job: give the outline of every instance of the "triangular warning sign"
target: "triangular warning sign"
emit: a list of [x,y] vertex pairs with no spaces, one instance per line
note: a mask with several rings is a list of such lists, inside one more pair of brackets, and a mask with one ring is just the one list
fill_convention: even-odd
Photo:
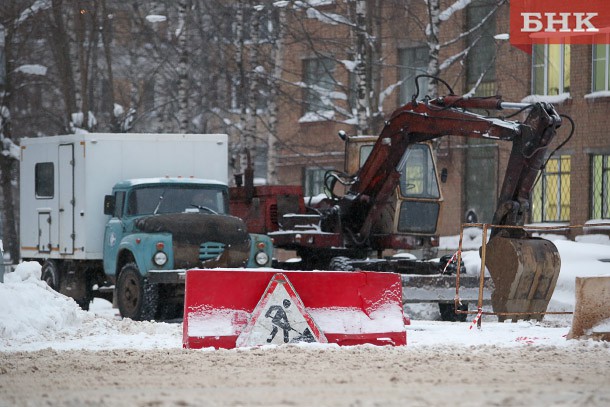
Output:
[[253,312],[248,324],[236,340],[236,347],[258,346],[268,344],[277,344],[305,342],[314,342],[327,343],[327,339],[311,317],[286,275],[282,273],[275,273]]

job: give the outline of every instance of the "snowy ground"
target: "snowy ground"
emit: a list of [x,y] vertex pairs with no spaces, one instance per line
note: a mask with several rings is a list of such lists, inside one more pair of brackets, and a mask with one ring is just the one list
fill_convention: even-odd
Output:
[[[84,312],[71,300],[49,289],[39,278],[39,266],[24,262],[0,284],[0,406],[59,405],[343,405],[403,405],[409,399],[413,405],[432,405],[448,401],[460,405],[610,405],[608,374],[610,370],[610,345],[586,340],[565,340],[572,320],[570,316],[547,316],[543,322],[498,323],[494,317],[485,317],[480,331],[470,323],[450,323],[426,319],[431,309],[415,306],[410,311],[411,325],[407,326],[408,346],[399,348],[364,346],[340,348],[333,345],[291,345],[225,351],[182,349],[182,324],[123,321],[107,301],[95,299],[89,312]],[[610,244],[600,236],[594,243],[555,240],[562,259],[562,269],[550,307],[552,311],[572,311],[574,307],[574,276],[610,275]],[[463,256],[469,272],[479,268],[477,251],[466,251]],[[471,244],[476,247],[476,236],[473,232]]]

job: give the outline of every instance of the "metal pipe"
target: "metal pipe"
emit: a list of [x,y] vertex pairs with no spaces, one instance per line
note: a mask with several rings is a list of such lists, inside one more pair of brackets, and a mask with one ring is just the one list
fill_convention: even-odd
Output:
[[[481,261],[480,278],[479,293],[478,304],[478,308],[479,312],[482,312],[483,304],[483,296],[484,284],[485,268],[486,252],[486,248],[488,224],[484,224],[483,227],[482,241],[481,254]],[[481,328],[481,317],[477,322],[478,327]]]
[[461,312],[459,309],[459,288],[460,284],[461,262],[462,253],[463,235],[463,228],[464,226],[463,223],[460,229],[460,234],[458,248],[457,257],[456,262],[457,260],[456,287],[456,292],[454,300],[454,305],[456,313]]
[[508,102],[501,102],[500,105],[501,109],[509,109],[517,110],[525,108],[532,106],[532,103],[509,102]]

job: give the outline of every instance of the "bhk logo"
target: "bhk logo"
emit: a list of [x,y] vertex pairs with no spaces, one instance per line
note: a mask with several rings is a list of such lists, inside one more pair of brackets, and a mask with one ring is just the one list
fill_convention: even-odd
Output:
[[510,40],[511,44],[529,52],[532,44],[551,44],[555,43],[580,44],[610,43],[610,0],[510,0]]
[[599,32],[599,29],[594,26],[592,22],[593,18],[598,16],[598,13],[543,13],[521,13],[523,21],[522,32],[585,32]]

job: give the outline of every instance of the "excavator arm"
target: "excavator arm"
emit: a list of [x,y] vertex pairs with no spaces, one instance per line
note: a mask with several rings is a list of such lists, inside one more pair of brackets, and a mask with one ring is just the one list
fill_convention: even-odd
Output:
[[[347,192],[338,202],[342,215],[342,225],[348,225],[353,235],[362,241],[368,237],[372,225],[382,206],[387,202],[395,190],[400,178],[400,172],[408,158],[405,152],[415,143],[453,136],[502,140],[512,142],[512,148],[493,221],[495,225],[523,225],[529,211],[529,199],[535,180],[543,166],[548,147],[561,123],[561,118],[551,105],[543,103],[531,104],[505,104],[498,98],[460,98],[453,95],[426,102],[412,102],[396,110],[387,121],[370,155]],[[503,110],[504,106],[530,110],[524,122],[502,120],[483,116],[464,110],[470,108]],[[504,229],[505,233],[513,234],[518,233],[517,229]],[[492,235],[499,233],[499,229],[492,231]]]

